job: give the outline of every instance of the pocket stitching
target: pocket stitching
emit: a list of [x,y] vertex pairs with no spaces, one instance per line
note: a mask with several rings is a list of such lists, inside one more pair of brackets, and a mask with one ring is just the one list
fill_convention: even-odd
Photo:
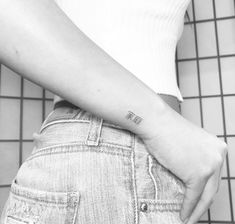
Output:
[[139,208],[141,204],[142,203],[146,203],[148,207],[147,211],[145,212],[149,212],[162,211],[160,212],[167,211],[173,211],[177,212],[180,211],[182,205],[181,201],[177,200],[158,200],[150,199],[140,198],[139,200],[138,198],[139,204]]
[[[15,178],[12,183],[11,191],[10,191],[12,195],[12,199],[14,203],[27,203],[30,207],[30,204],[35,203],[45,203],[45,208],[48,207],[52,207],[55,205],[60,206],[64,209],[66,209],[66,220],[70,222],[68,223],[74,224],[76,220],[76,218],[78,211],[80,199],[80,193],[79,191],[75,192],[51,192],[31,189],[27,187],[20,186],[16,181]],[[6,221],[8,217],[8,219],[12,219],[13,220],[9,222],[15,222],[21,224],[31,224],[35,223],[35,220],[29,221],[25,220],[25,217],[18,217],[16,211],[9,208],[6,210],[8,210],[6,214]],[[39,196],[43,198],[37,198],[39,192],[44,195]],[[52,195],[52,199],[56,199],[53,202],[50,197],[49,199],[48,196]],[[43,199],[45,200],[40,200]]]
[[13,224],[17,222],[19,224],[32,224],[35,222],[30,222],[25,220],[24,222],[24,220],[20,220],[20,219],[14,216],[9,215],[8,214],[6,218],[6,222],[7,224],[9,220],[10,224],[13,222]]
[[[10,191],[13,195],[17,197],[21,197],[27,199],[35,201],[39,201],[39,202],[52,204],[69,205],[70,207],[74,207],[77,203],[78,205],[80,198],[80,193],[79,191],[75,192],[48,192],[50,191],[32,189],[27,187],[20,186],[17,182],[15,178],[12,182],[11,188]],[[53,198],[57,198],[59,200],[53,200]],[[37,198],[40,196],[41,196],[41,198]],[[50,200],[48,199],[49,197],[50,199]],[[52,200],[51,198],[52,196]],[[74,199],[75,197],[75,201]]]

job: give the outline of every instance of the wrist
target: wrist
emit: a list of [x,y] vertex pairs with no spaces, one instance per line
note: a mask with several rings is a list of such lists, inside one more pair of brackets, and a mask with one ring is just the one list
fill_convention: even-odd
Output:
[[170,120],[174,119],[175,116],[180,116],[177,112],[168,105],[159,95],[155,95],[155,97],[153,101],[149,101],[149,107],[145,109],[148,113],[145,117],[145,121],[140,129],[140,133],[136,133],[143,139],[149,139],[161,132],[162,129],[168,124],[169,124]]

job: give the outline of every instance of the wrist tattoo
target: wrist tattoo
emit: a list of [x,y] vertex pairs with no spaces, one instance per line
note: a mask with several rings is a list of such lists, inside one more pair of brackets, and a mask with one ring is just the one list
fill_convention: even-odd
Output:
[[127,116],[126,114],[126,119],[129,120],[133,121],[135,124],[139,124],[143,119],[132,112],[130,111],[129,110]]

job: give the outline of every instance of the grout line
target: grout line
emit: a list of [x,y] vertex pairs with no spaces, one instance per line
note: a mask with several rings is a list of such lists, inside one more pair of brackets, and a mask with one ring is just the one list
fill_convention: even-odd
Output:
[[46,100],[45,102],[46,94],[44,87],[43,89],[43,96],[42,100],[43,98],[42,103],[42,123],[44,121],[45,117],[45,107],[46,109],[45,104]]
[[11,187],[11,184],[2,184],[4,185],[0,185],[0,188],[6,188]]
[[[199,97],[200,113],[201,121],[201,125],[202,129],[204,127],[203,110],[202,106],[201,89],[201,84],[200,69],[199,60],[196,60],[197,73],[198,81],[198,91]],[[197,33],[197,27],[195,21],[196,16],[195,15],[195,2],[196,1],[192,0],[192,8],[193,18],[194,24],[193,22],[194,32],[195,48],[196,58],[200,57],[199,56],[198,44]],[[208,222],[209,224],[211,223],[210,214],[210,210],[208,210]]]
[[[15,142],[20,142],[20,141],[19,139],[0,139],[0,143],[3,142],[12,142],[10,143]],[[24,139],[20,140],[23,142],[33,142],[33,139]]]
[[[235,224],[234,222],[230,221],[224,221],[220,220],[222,221],[218,220],[211,220],[210,223],[217,224]],[[206,221],[202,220],[204,221],[200,221],[197,223],[208,223],[208,221]]]
[[224,54],[226,55],[212,56],[197,57],[193,58],[184,58],[176,60],[179,62],[191,61],[202,60],[213,59],[217,59],[218,57],[223,58],[231,57],[235,57],[235,54]]
[[233,1],[234,5],[234,17],[235,15],[235,0]]
[[[220,84],[221,99],[222,113],[223,119],[223,123],[224,139],[227,144],[226,128],[225,111],[225,110],[223,94],[222,75],[221,66],[221,61],[219,56],[220,54],[219,45],[218,32],[217,21],[215,20],[214,22],[216,41],[216,47],[218,58],[218,68]],[[233,223],[234,221],[233,208],[232,195],[231,184],[229,176],[230,177],[229,161],[228,154],[226,156],[226,164],[228,179],[229,200],[230,204],[231,220]],[[214,18],[216,18],[216,9],[215,0],[212,0],[213,6],[213,14]]]
[[21,94],[20,101],[20,116],[19,133],[20,131],[19,136],[19,167],[21,166],[22,162],[22,156],[23,158],[22,153],[23,155],[22,151],[23,151],[22,147],[23,131],[23,100],[24,84],[24,79],[25,78],[21,77],[21,91],[20,96]]
[[0,64],[0,95],[1,93],[1,89],[2,75],[2,64]]
[[185,22],[185,26],[186,25],[197,23],[202,23],[211,22],[225,20],[235,19],[235,14],[234,16],[230,16],[215,18],[206,19],[200,20],[195,20],[193,17],[193,20],[188,22]]
[[226,97],[234,97],[235,96],[235,92],[234,94],[223,94],[209,95],[195,96],[187,96],[183,97],[184,100],[191,99],[206,98],[210,98],[223,97],[221,96]]
[[[200,70],[200,68],[199,62],[197,59],[196,61],[197,69],[198,85],[199,100],[200,108],[201,124],[202,129],[204,126],[203,116],[202,105],[201,88]],[[194,29],[195,45],[196,57],[198,58],[199,53],[198,48],[197,30],[197,28],[195,22],[194,25]],[[195,20],[195,7],[194,0],[192,0],[192,8],[193,16],[193,20]]]
[[[0,98],[7,99],[17,99],[32,100],[43,100],[43,98],[34,97],[30,97],[18,96],[7,96],[3,95],[1,96],[0,94]],[[45,98],[46,101],[53,101],[53,98]]]

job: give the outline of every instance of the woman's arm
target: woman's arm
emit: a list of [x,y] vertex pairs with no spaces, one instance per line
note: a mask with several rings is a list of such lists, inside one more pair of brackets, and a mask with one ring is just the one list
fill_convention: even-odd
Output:
[[168,106],[161,98],[138,79],[108,55],[86,36],[73,24],[52,0],[0,0],[0,61],[18,73],[34,82],[43,86],[71,102],[91,112],[123,127],[139,135],[144,141],[149,151],[153,155],[164,165],[185,182],[186,192],[180,218],[184,219],[192,214],[189,223],[194,223],[209,205],[217,189],[222,165],[226,154],[226,144],[207,132],[189,122]]
[[166,108],[166,104],[153,92],[138,79],[107,54],[75,26],[52,0],[0,0],[0,28],[1,32],[0,41],[0,60],[6,65],[26,78],[48,89],[71,102],[79,106],[140,135],[144,135],[151,132],[153,117],[155,121],[162,116]]

